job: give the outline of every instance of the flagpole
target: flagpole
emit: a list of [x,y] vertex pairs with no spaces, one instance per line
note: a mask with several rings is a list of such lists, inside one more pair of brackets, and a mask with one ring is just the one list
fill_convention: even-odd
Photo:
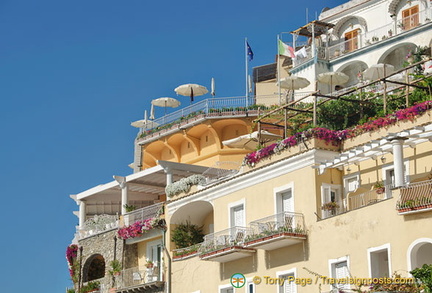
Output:
[[279,105],[281,105],[281,92],[280,75],[280,55],[279,48],[280,40],[280,36],[278,33],[277,38],[277,50],[278,48],[277,55],[277,79],[278,89],[279,101]]
[[248,107],[248,95],[249,97],[248,88],[248,61],[249,63],[248,56],[247,39],[245,36],[245,43],[244,41],[245,51],[245,78],[246,84],[245,82],[246,88],[245,86],[246,93],[245,98],[246,96],[246,107]]

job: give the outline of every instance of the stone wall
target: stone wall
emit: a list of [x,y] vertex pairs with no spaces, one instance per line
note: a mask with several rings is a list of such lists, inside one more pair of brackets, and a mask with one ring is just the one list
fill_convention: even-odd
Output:
[[121,261],[123,269],[138,267],[138,253],[137,244],[126,245],[122,239],[117,238],[117,229],[113,229],[108,231],[79,240],[79,246],[83,248],[82,253],[83,253],[82,257],[83,273],[85,275],[91,260],[92,256],[99,254],[102,255],[105,261],[105,274],[107,277],[108,272],[111,268],[109,264],[114,259],[114,255],[117,260]]

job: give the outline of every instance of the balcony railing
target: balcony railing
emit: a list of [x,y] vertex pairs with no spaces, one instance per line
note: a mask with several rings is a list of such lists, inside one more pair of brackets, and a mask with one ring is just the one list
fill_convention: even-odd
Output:
[[[317,57],[321,59],[332,60],[361,48],[366,47],[378,42],[383,41],[417,27],[423,24],[430,22],[432,17],[432,8],[428,8],[417,13],[404,18],[395,22],[394,21],[386,24],[373,30],[365,32],[356,36],[357,37],[347,40],[342,40],[335,44],[331,44],[327,47],[323,46],[317,46]],[[310,45],[306,47],[307,54],[307,58],[297,58],[294,62],[294,66],[298,66],[313,58]]]
[[401,213],[406,213],[421,212],[425,211],[432,210],[432,180],[429,180],[410,184],[405,187],[400,187],[400,196],[396,206],[397,210]]
[[259,219],[250,223],[251,228],[245,240],[245,247],[254,247],[269,250],[275,249],[297,243],[306,238],[307,233],[306,232],[303,214],[290,212],[283,212],[274,215]]
[[132,287],[136,288],[140,287],[153,288],[158,287],[162,287],[163,283],[161,277],[160,265],[158,266],[155,265],[153,268],[145,268],[136,267],[123,270],[119,276],[115,277],[116,281],[116,285],[117,291],[122,290],[126,292],[127,289]]
[[124,217],[124,223],[126,226],[134,223],[139,221],[143,221],[150,218],[157,217],[162,211],[163,207],[163,203],[158,203],[150,206],[147,206],[133,211],[125,214]]
[[199,250],[200,254],[203,254],[219,250],[230,247],[237,246],[242,246],[244,242],[245,238],[248,233],[249,228],[243,227],[235,226],[230,228],[213,233],[209,234],[204,237],[204,241],[201,246]]
[[305,237],[306,233],[303,214],[299,213],[287,212],[283,212],[274,215],[259,219],[250,223],[251,228],[246,238],[247,242],[255,239],[278,234],[283,233],[289,233],[293,235],[301,235]]
[[381,188],[371,190],[363,193],[357,194],[352,195],[348,194],[348,205],[347,209],[352,210],[366,206],[386,199],[390,197],[391,197],[391,190],[394,186],[390,184],[385,186]]
[[111,215],[103,214],[101,215],[96,215],[85,222],[83,228],[78,228],[76,235],[77,239],[81,239],[102,233],[113,229],[117,229],[119,224],[119,219],[117,215]]

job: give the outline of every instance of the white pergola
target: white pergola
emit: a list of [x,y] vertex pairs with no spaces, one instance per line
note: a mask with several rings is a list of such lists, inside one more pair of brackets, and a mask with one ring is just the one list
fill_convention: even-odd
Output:
[[115,180],[105,184],[97,186],[77,194],[69,196],[79,205],[79,210],[73,213],[79,217],[79,226],[83,227],[85,220],[94,216],[103,214],[112,215],[117,215],[125,213],[124,205],[127,204],[139,207],[144,207],[152,205],[160,201],[165,192],[166,185],[192,175],[206,173],[206,177],[217,177],[218,170],[213,167],[209,173],[209,167],[165,161],[158,161],[158,165],[127,176],[113,176]]
[[394,157],[395,173],[399,171],[401,166],[402,174],[398,174],[403,178],[403,159],[402,148],[410,147],[415,148],[418,144],[430,141],[432,142],[432,123],[425,125],[416,127],[396,133],[389,133],[384,137],[378,140],[373,140],[365,144],[343,152],[338,155],[331,160],[327,160],[314,167],[319,169],[320,174],[324,173],[325,169],[330,168],[341,168],[349,164],[357,164],[365,160],[372,159],[376,159],[386,153],[392,153]]

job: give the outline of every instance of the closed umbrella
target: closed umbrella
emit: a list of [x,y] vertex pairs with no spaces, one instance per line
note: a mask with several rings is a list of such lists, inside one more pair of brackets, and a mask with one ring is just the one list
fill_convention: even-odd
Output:
[[196,84],[183,84],[185,85],[181,85],[174,89],[175,92],[180,95],[185,96],[189,96],[190,98],[191,104],[193,101],[195,96],[199,96],[208,93],[208,91],[206,87]]
[[371,81],[380,79],[385,77],[393,73],[394,73],[395,70],[393,65],[380,63],[378,64],[372,65],[371,67],[367,69],[363,72],[363,76],[366,80],[370,80]]
[[[244,135],[228,140],[223,141],[222,144],[232,148],[245,148],[250,150],[254,150],[259,145],[258,136],[258,131],[256,131],[249,134]],[[261,136],[261,140],[264,141],[268,141],[275,140],[281,138],[281,136],[263,130],[260,134]]]
[[214,97],[216,93],[215,92],[215,80],[213,77],[211,80],[211,95]]
[[333,85],[340,85],[344,84],[349,80],[349,76],[344,73],[340,72],[327,72],[319,74],[318,75],[318,81],[322,83],[329,84],[330,86],[330,92],[334,91],[333,90]]

